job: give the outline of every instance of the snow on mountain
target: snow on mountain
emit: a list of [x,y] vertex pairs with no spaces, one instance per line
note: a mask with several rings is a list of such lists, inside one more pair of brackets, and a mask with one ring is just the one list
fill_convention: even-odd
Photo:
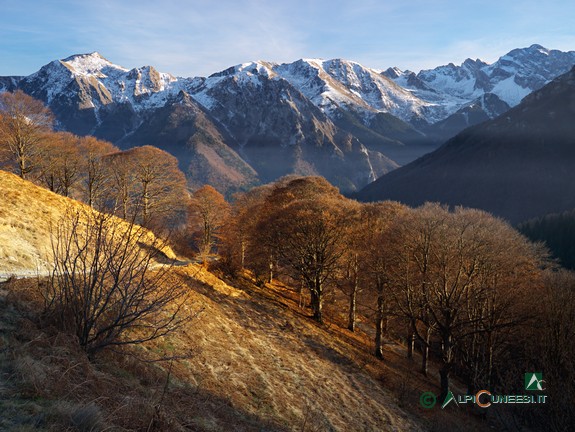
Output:
[[19,82],[23,77],[18,76],[10,77],[12,76],[8,76],[4,77],[0,77],[0,93],[8,91],[9,92],[13,91],[18,88],[17,87]]
[[407,122],[418,118],[433,119],[434,109],[434,104],[421,100],[411,92],[399,86],[387,77],[375,70],[367,68],[357,63],[340,59],[325,60],[315,59],[302,59],[292,63],[279,65],[274,68],[275,72],[289,82],[325,112],[328,116],[332,116],[338,108],[351,109],[368,114],[380,112],[389,113]]
[[216,109],[218,102],[211,94],[218,91],[218,87],[232,81],[233,85],[226,88],[227,95],[235,94],[237,88],[244,86],[248,88],[261,88],[261,83],[260,76],[269,79],[277,78],[277,74],[273,71],[274,63],[260,61],[258,62],[249,62],[234,66],[220,72],[215,73],[206,78],[195,78],[187,83],[187,89],[193,96],[195,100],[208,110]]
[[[461,66],[456,66],[452,63],[429,70],[423,70],[417,74],[417,79],[438,94],[442,94],[463,102],[462,108],[468,101],[476,99],[486,93],[492,93],[511,106],[515,106],[527,95],[533,91],[538,89],[556,77],[568,71],[575,63],[575,51],[564,52],[556,50],[549,50],[539,45],[533,45],[527,48],[516,49],[501,57],[491,65],[479,60],[466,59]],[[428,95],[418,86],[407,82],[405,74],[399,74],[388,69],[387,74],[395,73],[397,77],[393,78],[395,82],[415,91],[418,96],[425,100],[430,100]]]
[[[262,81],[284,81],[292,88],[298,91],[334,122],[343,110],[359,116],[364,125],[368,127],[374,116],[379,113],[388,113],[408,123],[415,122],[433,123],[447,116],[443,107],[434,101],[425,101],[417,97],[413,92],[398,85],[379,71],[367,68],[357,63],[340,59],[325,60],[319,59],[301,59],[292,63],[279,64],[261,61],[246,63],[234,66],[205,78],[197,78],[187,83],[187,91],[205,108],[211,111],[220,111],[224,93],[231,96],[244,91],[251,92],[262,89]],[[283,99],[284,103],[292,103],[295,99],[288,97]],[[228,119],[232,114],[233,110],[226,110]]]
[[397,167],[396,163],[379,152],[368,148],[353,135],[335,125],[327,114],[330,110],[322,109],[322,93],[328,93],[330,99],[339,101],[352,98],[367,110],[369,106],[340,83],[332,79],[326,84],[323,80],[312,78],[318,71],[310,67],[305,70],[309,75],[302,74],[286,79],[279,64],[257,61],[234,66],[205,78],[197,79],[190,83],[189,93],[226,131],[233,139],[237,153],[254,168],[262,181],[270,181],[286,174],[323,175],[344,190],[354,190],[372,181],[381,174]]
[[[438,202],[452,206],[460,206],[482,209],[507,220],[514,224],[550,213],[557,213],[573,209],[575,205],[575,183],[572,175],[575,152],[573,141],[575,134],[575,67],[523,99],[519,105],[510,109],[503,115],[466,130],[448,141],[437,150],[379,179],[355,196],[361,200],[396,200],[412,206],[418,206],[427,201]],[[488,96],[477,104],[496,105],[502,101]]]
[[97,52],[92,52],[94,53],[75,55],[71,56],[61,61],[66,66],[74,73],[76,74],[88,76],[94,76],[100,78],[105,78],[109,75],[112,75],[116,72],[127,72],[129,70],[110,62]]
[[473,99],[480,96],[483,90],[478,84],[482,82],[482,68],[488,64],[478,60],[467,59],[461,66],[456,66],[452,63],[445,66],[441,66],[429,71],[422,71],[416,76],[429,87],[437,91],[440,91],[454,97],[465,99]]
[[542,87],[556,77],[569,71],[575,63],[575,51],[564,52],[556,50],[550,50],[535,44],[528,48],[512,50],[493,64],[486,67],[485,71],[493,83],[493,88],[491,92],[496,94],[503,100],[513,106],[517,105],[527,94]]
[[[514,106],[524,97],[567,70],[575,63],[575,51],[565,52],[546,49],[538,44],[527,48],[513,50],[491,65],[479,60],[468,59],[459,66],[451,64],[416,73],[391,67],[383,72],[365,67],[357,63],[340,59],[302,59],[291,63],[279,64],[262,61],[241,64],[204,78],[177,78],[167,73],[162,73],[149,66],[129,70],[110,62],[98,53],[75,55],[65,59],[51,62],[36,73],[21,80],[20,85],[50,105],[56,98],[61,106],[66,97],[73,98],[80,94],[77,104],[82,108],[95,108],[97,117],[101,107],[112,103],[129,105],[135,113],[162,107],[182,90],[189,93],[207,110],[215,109],[217,102],[209,93],[226,77],[233,76],[236,86],[256,89],[261,83],[260,77],[275,80],[284,79],[333,120],[344,110],[359,115],[366,126],[377,113],[388,113],[417,127],[422,124],[434,124],[463,109],[487,93],[492,93],[510,106]],[[230,87],[229,92],[238,90]]]
[[97,108],[113,102],[118,103],[129,103],[136,112],[147,109],[160,107],[164,105],[169,97],[175,95],[185,87],[186,80],[178,79],[167,73],[160,73],[150,66],[136,68],[129,70],[120,66],[113,64],[98,53],[74,55],[63,60],[56,60],[43,67],[37,72],[23,79],[23,86],[30,88],[50,105],[57,98],[61,98],[67,94],[71,97],[75,97],[79,89],[85,91],[81,106]]

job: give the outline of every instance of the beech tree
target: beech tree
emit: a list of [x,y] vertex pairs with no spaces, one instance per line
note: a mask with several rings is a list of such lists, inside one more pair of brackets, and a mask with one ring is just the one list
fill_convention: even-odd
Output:
[[272,185],[264,185],[252,189],[246,192],[238,193],[233,196],[230,212],[223,229],[222,242],[224,257],[232,268],[237,268],[242,269],[249,265],[256,275],[257,278],[262,272],[256,270],[255,262],[258,261],[254,255],[270,256],[263,250],[265,245],[256,229],[256,226],[267,196],[271,193]]
[[79,181],[84,169],[83,159],[81,158],[78,144],[79,138],[72,134],[65,132],[58,132],[56,133],[46,134],[37,166],[38,168],[37,179],[52,191],[60,194],[64,196],[70,196],[73,188]]
[[258,231],[274,243],[274,252],[277,256],[277,260],[289,273],[293,279],[304,284],[310,293],[313,318],[319,322],[323,322],[323,306],[324,292],[327,282],[335,276],[339,259],[343,253],[344,239],[343,215],[340,209],[345,200],[334,187],[322,178],[307,177],[291,179],[275,188],[266,200],[264,212],[258,225]]
[[21,178],[26,179],[38,162],[42,142],[45,138],[45,134],[51,130],[53,123],[53,116],[50,110],[39,101],[18,90],[12,93],[7,92],[0,94],[0,156],[4,161],[15,166],[16,172]]
[[395,240],[392,236],[391,228],[393,223],[399,216],[407,211],[407,207],[395,202],[385,202],[373,204],[366,204],[362,209],[362,218],[366,228],[363,232],[362,246],[360,246],[360,254],[366,281],[376,301],[375,328],[375,356],[383,359],[383,339],[387,329],[387,323],[394,307],[391,291],[391,270],[396,264],[394,259],[395,249]]
[[225,223],[230,211],[230,207],[221,193],[215,190],[212,186],[206,185],[192,194],[190,202],[189,223],[194,234],[197,239],[198,251],[204,263],[213,251],[221,234],[221,230]]
[[186,187],[186,180],[184,174],[179,170],[177,158],[153,146],[144,146],[110,154],[105,157],[110,172],[111,184],[110,193],[113,211],[125,219],[130,219],[135,216],[136,222],[146,227],[154,229],[172,229],[176,224],[184,222],[185,213],[189,198]]
[[408,326],[407,337],[408,357],[412,356],[414,340],[418,341],[422,348],[422,354],[421,373],[427,375],[429,349],[431,336],[435,329],[435,324],[429,316],[429,310],[426,298],[433,262],[434,244],[440,240],[439,228],[444,224],[447,213],[445,209],[435,204],[429,204],[418,209],[404,214],[397,222],[394,227],[395,245],[395,263],[391,277],[394,281],[394,288],[391,292],[395,297],[395,303],[398,311],[407,318]]
[[103,211],[106,197],[111,187],[111,182],[109,170],[107,168],[105,156],[114,153],[118,152],[118,148],[112,144],[108,142],[100,140],[94,137],[89,136],[80,138],[78,144],[80,154],[83,160],[84,170],[81,180],[81,186],[83,198],[88,205]]
[[575,382],[575,364],[572,360],[575,356],[575,345],[573,341],[575,334],[575,273],[566,271],[554,269],[545,273],[545,288],[541,296],[537,297],[533,308],[539,313],[535,318],[534,325],[523,329],[530,362],[537,368],[545,372],[546,392],[554,403],[545,405],[545,411],[539,409],[535,415],[544,429],[554,431],[561,431],[570,430],[575,422],[575,386],[566,384]]
[[369,224],[363,219],[360,205],[349,206],[345,213],[344,233],[346,246],[343,250],[336,284],[341,291],[348,297],[348,320],[347,327],[351,332],[355,331],[356,322],[357,298],[363,289],[363,272],[364,268],[360,256],[365,237]]
[[[512,308],[518,301],[521,290],[530,285],[537,272],[538,259],[531,246],[519,235],[504,223],[483,212],[472,210],[458,209],[453,213],[438,205],[428,204],[415,212],[412,221],[402,221],[403,231],[400,243],[406,248],[408,259],[398,268],[402,273],[396,275],[396,296],[401,312],[414,324],[412,331],[419,332],[419,323],[424,330],[436,333],[441,344],[440,359],[440,381],[442,398],[448,393],[450,375],[459,359],[467,356],[467,360],[479,361],[479,357],[473,354],[473,350],[481,345],[489,376],[496,339],[501,330],[518,324],[519,318]],[[473,363],[467,365],[467,373],[479,367]],[[419,333],[419,339],[429,346],[429,339]],[[470,386],[474,378],[470,375]]]

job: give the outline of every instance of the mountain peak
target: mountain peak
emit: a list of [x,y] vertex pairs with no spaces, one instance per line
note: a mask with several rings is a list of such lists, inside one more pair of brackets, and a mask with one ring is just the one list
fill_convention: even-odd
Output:
[[389,67],[389,68],[382,72],[383,75],[391,79],[396,79],[405,74],[404,73],[403,71],[397,67]]
[[550,54],[551,50],[548,49],[538,44],[532,44],[531,46],[524,48],[520,48],[514,49],[502,58],[512,58],[537,56],[538,55],[543,54],[547,56]]
[[548,51],[548,49],[538,44],[533,44],[527,49],[531,50],[535,50],[542,51],[540,50]]
[[467,58],[462,64],[462,66],[465,66],[478,69],[488,65],[488,64],[480,59],[476,59],[474,60],[470,58]]
[[69,62],[74,61],[78,59],[98,59],[106,61],[109,61],[98,52],[96,51],[90,53],[74,54],[62,60],[64,62]]
[[91,53],[73,55],[61,61],[64,64],[70,68],[76,73],[84,75],[101,75],[104,68],[109,68],[125,72],[129,70],[114,64],[97,52],[93,52]]

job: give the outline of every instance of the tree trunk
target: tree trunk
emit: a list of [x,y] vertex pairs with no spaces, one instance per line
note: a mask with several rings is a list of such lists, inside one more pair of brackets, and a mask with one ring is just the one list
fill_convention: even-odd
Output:
[[241,269],[243,270],[245,267],[245,255],[246,245],[244,240],[242,239],[240,242],[240,257]]
[[415,324],[413,320],[410,320],[409,326],[408,329],[406,342],[407,346],[407,358],[409,359],[413,359],[413,350],[414,346],[415,332],[414,330]]
[[450,365],[448,364],[444,364],[439,371],[440,375],[440,391],[439,400],[441,401],[445,400],[446,397],[449,391],[449,381]]
[[494,346],[493,340],[493,336],[492,332],[488,332],[488,360],[487,381],[487,387],[489,388],[491,385],[491,379],[493,371],[493,357],[494,353],[493,344]]
[[268,282],[269,283],[271,284],[273,279],[273,258],[270,256],[269,262]]
[[451,367],[452,353],[452,339],[450,331],[443,331],[442,338],[442,365],[440,369],[440,390],[441,388],[440,400],[444,400],[449,391],[449,376]]
[[348,325],[348,329],[353,332],[355,331],[356,311],[357,284],[357,282],[355,282],[349,299],[349,308]]
[[142,216],[143,226],[147,226],[148,222],[149,208],[149,200],[148,183],[143,181],[142,204],[143,207],[142,212],[143,212]]
[[316,280],[314,284],[315,286],[311,290],[311,303],[313,314],[313,318],[319,323],[323,323],[322,310],[322,287],[320,282]]
[[383,359],[383,344],[384,322],[384,299],[381,290],[378,296],[377,305],[376,325],[375,348],[375,356],[378,358]]
[[422,358],[421,371],[424,376],[427,376],[428,370],[429,350],[431,330],[428,328],[426,331],[425,339],[423,340],[422,341]]
[[22,153],[23,152],[20,152],[18,160],[19,170],[20,177],[23,179],[26,179],[27,169],[25,157]]

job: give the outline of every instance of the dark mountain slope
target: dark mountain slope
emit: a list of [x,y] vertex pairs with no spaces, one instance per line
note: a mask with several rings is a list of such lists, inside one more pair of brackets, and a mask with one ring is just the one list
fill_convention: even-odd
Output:
[[274,180],[284,175],[293,173],[301,175],[321,175],[346,192],[357,190],[382,174],[396,168],[397,164],[375,151],[370,151],[355,137],[339,128],[317,107],[285,79],[278,79],[274,71],[265,63],[251,63],[234,67],[209,77],[192,91],[193,97],[207,110],[218,123],[223,125],[236,142],[238,154],[257,172],[260,179],[265,182]]
[[514,222],[518,222],[553,212],[561,212],[575,207],[575,92],[575,68],[524,99],[521,104],[496,119],[468,129],[452,139],[437,150],[404,167],[382,177],[362,190],[358,195],[358,199],[367,200],[395,199],[414,206],[429,201],[437,201],[448,204],[481,208]]
[[152,111],[134,133],[129,135],[119,143],[125,149],[133,146],[154,145],[170,153],[178,158],[180,169],[185,173],[192,188],[198,188],[205,184],[209,184],[223,192],[231,193],[254,186],[259,183],[257,174],[233,149],[229,144],[234,142],[225,129],[217,124],[205,110],[194,101],[187,93],[181,92],[174,100],[170,101],[163,107]]
[[553,257],[557,259],[562,266],[575,271],[575,209],[558,214],[549,214],[543,217],[530,220],[519,225],[517,229],[533,242],[544,242]]

